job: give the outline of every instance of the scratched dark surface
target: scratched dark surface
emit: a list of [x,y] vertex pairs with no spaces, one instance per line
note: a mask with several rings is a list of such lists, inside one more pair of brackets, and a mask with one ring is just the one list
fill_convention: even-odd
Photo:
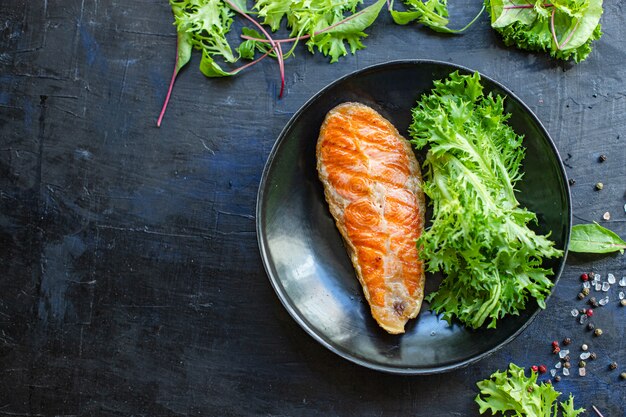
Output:
[[[587,341],[599,357],[588,365],[588,376],[563,378],[557,390],[574,393],[580,406],[596,405],[606,416],[625,416],[626,381],[619,381],[619,372],[626,371],[625,327],[626,309],[617,306],[617,289],[612,288],[610,305],[597,310],[593,320],[605,333],[594,339],[568,313],[584,304],[576,300],[581,271],[626,275],[625,256],[569,256],[566,270],[547,308],[519,338],[479,364],[447,374],[422,377],[399,377],[368,370],[343,360],[316,343],[286,313],[269,284],[258,254],[254,215],[257,189],[264,163],[279,132],[294,112],[321,87],[352,70],[393,59],[432,58],[476,68],[509,87],[532,108],[551,134],[575,183],[572,187],[574,222],[602,221],[604,211],[612,214],[607,226],[626,237],[626,16],[622,0],[606,0],[602,38],[587,61],[578,65],[551,61],[548,57],[505,48],[484,16],[463,36],[446,38],[419,28],[394,26],[384,11],[369,32],[366,49],[333,65],[301,48],[287,63],[286,96],[279,101],[277,65],[268,59],[233,79],[208,80],[197,69],[198,55],[180,75],[162,128],[154,127],[173,67],[175,38],[170,9],[166,1],[62,0],[0,0],[0,416],[104,415],[295,416],[477,416],[475,382],[512,362],[525,366],[557,363],[549,348],[550,340],[571,336],[575,364],[581,342]],[[464,23],[479,9],[476,1],[464,0],[452,4],[452,17]],[[608,371],[609,362],[618,361],[619,371]],[[601,193],[592,189],[598,180],[605,184]],[[598,163],[599,154],[607,154],[607,162]]]

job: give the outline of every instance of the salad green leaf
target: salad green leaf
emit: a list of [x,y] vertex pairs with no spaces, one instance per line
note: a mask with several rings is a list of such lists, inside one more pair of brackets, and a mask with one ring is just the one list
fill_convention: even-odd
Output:
[[[527,417],[554,417],[558,416],[557,404],[559,404],[557,400],[561,393],[555,390],[551,384],[537,384],[537,373],[531,372],[530,376],[526,377],[523,368],[511,363],[507,371],[493,373],[490,378],[477,383],[480,393],[476,396],[475,401],[480,407],[479,412],[483,414],[489,411],[491,416],[497,413],[508,416]],[[563,417],[575,417],[584,412],[584,409],[575,409],[571,393],[566,402],[560,402],[560,406]]]
[[508,46],[513,45],[521,49],[549,52],[551,56],[565,60],[572,59],[576,62],[584,61],[591,51],[591,43],[602,36],[601,27],[599,22],[603,11],[602,0],[554,0],[550,1],[530,0],[485,0],[485,4],[491,17],[491,26],[502,35],[504,43]]
[[619,251],[623,254],[626,247],[626,242],[615,233],[608,229],[603,227],[597,223],[591,224],[582,224],[573,226],[571,233],[569,245],[569,250],[573,252],[596,253],[607,253]]
[[424,190],[433,206],[432,222],[417,242],[429,271],[441,271],[446,275],[438,290],[430,295],[431,308],[449,322],[455,317],[469,327],[477,328],[487,323],[489,328],[495,328],[497,319],[509,314],[517,314],[524,309],[529,298],[534,298],[541,308],[545,308],[545,299],[553,285],[548,277],[553,271],[542,267],[543,259],[563,255],[546,236],[539,235],[528,227],[528,223],[538,221],[535,214],[520,206],[515,195],[515,184],[522,176],[520,165],[525,153],[520,136],[506,123],[509,115],[504,113],[504,97],[484,94],[479,74],[461,75],[456,71],[447,80],[435,81],[432,93],[423,95],[412,112],[413,121],[409,129],[413,144],[419,149],[429,148],[424,163]]
[[391,15],[395,23],[401,25],[405,25],[415,21],[428,27],[436,32],[452,34],[458,34],[463,32],[471,26],[475,22],[485,9],[484,5],[476,17],[461,29],[452,29],[448,28],[449,21],[448,16],[448,11],[447,0],[404,0],[404,3],[408,9],[407,11],[399,11],[393,10],[393,2],[391,2],[389,9]]
[[346,0],[338,2],[334,0],[258,0],[255,4],[254,9],[258,10],[258,16],[262,19],[262,23],[270,26],[273,31],[278,30],[282,21],[286,18],[287,26],[292,29],[290,34],[296,42],[301,39],[307,39],[306,45],[312,54],[315,49],[330,57],[330,63],[338,62],[339,57],[347,55],[346,42],[353,54],[364,47],[361,40],[367,36],[364,31],[375,21],[387,0],[379,0],[357,12],[357,8],[363,0]]

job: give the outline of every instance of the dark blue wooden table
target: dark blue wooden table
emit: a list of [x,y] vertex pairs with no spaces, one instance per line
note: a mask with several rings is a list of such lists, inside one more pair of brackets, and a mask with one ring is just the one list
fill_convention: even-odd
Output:
[[[604,34],[587,61],[578,65],[553,61],[548,56],[507,49],[489,26],[486,14],[463,37],[442,36],[421,28],[395,26],[385,11],[369,32],[366,49],[331,66],[324,57],[301,50],[286,63],[286,96],[279,100],[276,63],[267,60],[232,79],[206,79],[197,69],[198,55],[180,75],[162,128],[154,127],[174,62],[175,35],[170,8],[166,1],[60,0],[0,0],[0,416],[62,415],[341,416],[477,416],[475,383],[512,362],[524,367],[544,363],[550,368],[558,360],[550,353],[550,341],[570,336],[576,357],[583,342],[589,343],[599,359],[589,362],[587,377],[569,376],[556,385],[559,391],[575,393],[577,404],[589,409],[595,404],[607,417],[625,416],[626,382],[618,378],[626,368],[625,330],[626,309],[617,306],[617,288],[611,289],[612,302],[596,311],[593,321],[605,334],[596,339],[570,316],[570,309],[585,306],[577,299],[582,271],[626,276],[625,256],[569,256],[565,271],[546,309],[521,336],[489,358],[467,368],[447,374],[417,377],[402,377],[369,371],[340,358],[313,341],[286,313],[269,284],[258,254],[254,215],[257,189],[264,163],[279,132],[296,110],[319,89],[352,70],[394,59],[427,58],[453,62],[476,69],[508,86],[531,107],[552,135],[575,185],[571,186],[575,223],[599,221],[626,237],[626,16],[622,0],[605,0]],[[480,8],[477,1],[465,0],[452,4],[452,17],[462,26]],[[618,361],[618,371],[608,370],[610,361]],[[593,190],[597,181],[605,184],[602,191]]]

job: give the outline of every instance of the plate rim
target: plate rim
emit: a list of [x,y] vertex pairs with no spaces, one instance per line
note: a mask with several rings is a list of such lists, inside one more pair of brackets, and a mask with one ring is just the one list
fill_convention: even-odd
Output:
[[287,300],[286,295],[277,282],[278,278],[271,270],[269,251],[265,244],[261,225],[263,202],[267,185],[268,175],[278,150],[286,139],[286,134],[312,104],[328,90],[350,78],[389,67],[398,66],[419,66],[425,64],[449,66],[452,71],[459,70],[471,73],[478,72],[481,78],[486,79],[506,93],[507,98],[512,98],[521,106],[536,124],[556,156],[559,171],[564,180],[566,201],[567,215],[570,226],[566,229],[562,260],[559,268],[554,274],[554,286],[545,299],[546,305],[557,286],[564,269],[567,257],[572,223],[572,212],[571,189],[567,186],[568,178],[562,159],[554,141],[541,121],[529,107],[522,100],[503,84],[479,71],[454,63],[444,61],[427,59],[402,59],[388,61],[367,66],[348,73],[331,82],[323,87],[307,100],[291,117],[280,132],[271,149],[264,166],[258,188],[255,212],[257,241],[265,273],[282,305],[301,328],[323,346],[339,356],[351,362],[369,369],[391,374],[404,375],[431,375],[461,369],[486,358],[492,355],[518,337],[535,319],[543,309],[537,308],[523,325],[507,338],[492,348],[475,356],[459,362],[439,366],[414,368],[386,366],[369,362],[337,348],[325,340],[313,330]]

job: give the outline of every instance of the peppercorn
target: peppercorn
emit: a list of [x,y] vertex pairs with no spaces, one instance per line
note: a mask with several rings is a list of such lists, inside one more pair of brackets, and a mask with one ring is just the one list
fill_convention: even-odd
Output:
[[587,309],[583,308],[584,309],[580,309],[579,312],[581,314],[586,314]]
[[568,181],[570,186],[571,185],[575,185],[576,181],[575,179],[571,178]]
[[597,356],[595,352],[592,352],[589,357],[589,359],[594,360],[598,357]]
[[555,340],[555,341],[552,342],[552,347],[554,348],[559,346],[559,342]]
[[544,374],[547,372],[547,367],[544,365],[540,365],[538,368],[539,373]]
[[592,279],[596,278],[595,277],[595,273],[594,272],[590,272],[589,274],[589,278]]
[[617,367],[618,366],[616,362],[612,362],[609,366],[610,371],[611,370],[615,370]]
[[581,292],[584,296],[585,296],[589,295],[590,291],[589,288],[583,288]]
[[588,299],[588,304],[592,305],[594,302],[598,302],[597,301],[596,297],[590,297],[589,301]]
[[558,354],[561,350],[559,346],[555,346],[557,347],[554,347],[552,351],[554,355],[555,354]]
[[592,317],[594,313],[592,309],[587,309],[586,314],[588,317]]
[[583,351],[587,351],[588,350],[588,346],[587,344],[583,344],[582,343],[581,348]]
[[580,368],[582,368],[586,367],[586,362],[583,360],[581,360],[578,365],[579,365]]
[[571,342],[571,338],[567,337],[563,340],[563,344],[565,345],[569,345]]
[[581,277],[580,277],[582,281],[588,281],[589,279],[589,275],[586,273],[581,274]]
[[568,370],[571,366],[571,363],[568,361],[564,363],[563,366],[564,368],[568,368]]
[[557,374],[554,378],[555,383],[556,382],[560,382],[561,381],[561,377],[558,375]]
[[581,292],[580,294],[579,292],[577,296],[579,300],[581,300],[585,298],[585,295]]
[[533,386],[528,386],[527,389],[528,392],[531,393],[535,390],[534,389]]
[[622,372],[620,375],[620,377],[622,380],[626,380],[626,372]]
[[599,182],[595,184],[595,188],[598,192],[599,191],[603,189],[603,183],[601,182]]
[[545,383],[549,385],[553,384],[552,383],[552,382],[549,378]]
[[620,304],[622,307],[626,307],[626,298],[621,300],[620,299]]
[[594,324],[590,322],[589,324],[588,322],[587,328],[589,331],[594,330],[595,326]]
[[570,361],[570,357],[571,356],[567,355],[563,358],[562,357],[563,362],[568,362]]
[[599,161],[601,162],[605,162],[607,160],[607,156],[605,154],[601,154],[599,157]]
[[598,301],[593,301],[595,302],[591,303],[591,305],[594,309],[595,308],[599,307],[599,305]]
[[534,372],[538,372],[538,368],[539,370],[538,366],[534,365],[532,367],[531,365],[531,370]]
[[594,335],[597,337],[601,336],[603,333],[602,329],[598,328],[596,328],[594,332]]

